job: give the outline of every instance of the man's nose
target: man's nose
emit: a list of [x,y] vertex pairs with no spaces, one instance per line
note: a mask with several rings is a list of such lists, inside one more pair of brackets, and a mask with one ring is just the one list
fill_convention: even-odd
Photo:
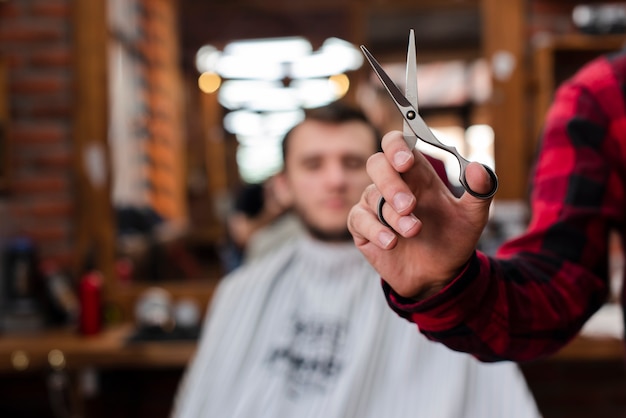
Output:
[[327,181],[331,184],[335,186],[339,185],[343,185],[346,183],[347,173],[346,169],[340,164],[331,164],[327,169],[326,178],[327,176]]

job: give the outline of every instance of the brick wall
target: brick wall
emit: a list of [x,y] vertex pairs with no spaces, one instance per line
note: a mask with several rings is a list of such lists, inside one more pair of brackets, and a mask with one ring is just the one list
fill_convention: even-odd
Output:
[[72,51],[71,0],[0,0],[0,53],[7,65],[8,103],[10,128],[8,133],[10,168],[10,185],[6,196],[0,197],[0,202],[6,215],[0,218],[0,230],[7,235],[25,235],[33,239],[43,257],[55,259],[63,264],[70,262],[75,231],[72,221],[75,213],[72,150]]

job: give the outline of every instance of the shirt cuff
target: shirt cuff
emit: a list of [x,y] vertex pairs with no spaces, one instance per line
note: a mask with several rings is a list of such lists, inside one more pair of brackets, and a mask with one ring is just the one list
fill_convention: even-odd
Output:
[[449,330],[467,321],[469,316],[477,312],[487,291],[490,280],[488,272],[489,266],[489,259],[483,253],[475,252],[462,272],[439,292],[425,299],[417,301],[399,296],[383,278],[382,285],[388,304],[396,313],[412,322],[416,323],[422,331],[439,332]]

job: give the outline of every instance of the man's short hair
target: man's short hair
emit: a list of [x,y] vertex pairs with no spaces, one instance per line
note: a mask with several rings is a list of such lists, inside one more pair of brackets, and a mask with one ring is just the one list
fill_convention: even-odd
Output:
[[[305,110],[305,117],[304,121],[310,121],[310,120],[334,124],[340,124],[355,121],[361,121],[371,128],[375,141],[375,149],[381,152],[381,136],[378,130],[368,118],[362,110],[354,106],[349,105],[342,102],[336,102],[319,108],[309,109]],[[285,165],[290,139],[294,130],[298,128],[303,122],[301,122],[289,130],[285,135],[282,141],[282,149],[283,163]]]

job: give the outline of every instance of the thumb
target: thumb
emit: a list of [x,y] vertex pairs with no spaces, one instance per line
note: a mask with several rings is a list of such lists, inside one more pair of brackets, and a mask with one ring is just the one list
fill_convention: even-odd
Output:
[[[472,162],[466,167],[465,176],[465,181],[468,188],[474,193],[465,193],[463,197],[469,199],[477,199],[484,202],[488,205],[491,201],[493,196],[485,197],[494,192],[497,187],[497,179],[493,171],[489,172],[487,168],[481,164],[476,162]],[[483,196],[474,196],[476,195],[485,195]]]

